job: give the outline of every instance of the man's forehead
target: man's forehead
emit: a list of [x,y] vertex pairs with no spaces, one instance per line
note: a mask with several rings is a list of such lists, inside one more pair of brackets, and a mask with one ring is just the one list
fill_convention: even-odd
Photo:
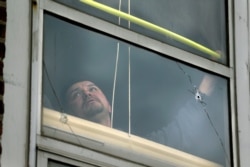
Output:
[[78,82],[72,85],[69,89],[69,91],[76,90],[74,89],[80,88],[84,88],[92,86],[97,86],[95,84],[90,81],[80,81],[82,82]]

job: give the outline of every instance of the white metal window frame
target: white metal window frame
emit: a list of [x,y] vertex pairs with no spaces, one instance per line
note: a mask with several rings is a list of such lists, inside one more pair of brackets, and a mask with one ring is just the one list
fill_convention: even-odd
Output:
[[[32,88],[31,113],[31,126],[30,149],[30,164],[35,164],[36,147],[38,144],[40,149],[45,149],[49,145],[48,138],[42,136],[41,131],[42,127],[41,122],[42,115],[41,114],[42,78],[42,70],[43,26],[43,19],[44,11],[50,12],[88,26],[101,31],[112,35],[122,39],[130,41],[137,44],[181,61],[212,72],[225,77],[229,79],[230,89],[230,118],[232,138],[232,150],[234,166],[237,166],[238,162],[237,144],[236,121],[235,98],[235,82],[234,59],[233,55],[234,51],[233,38],[233,18],[232,11],[233,5],[231,0],[228,3],[229,17],[228,15],[229,25],[229,53],[228,58],[230,63],[229,67],[209,60],[204,58],[182,50],[136,33],[94,17],[83,13],[61,4],[55,2],[51,0],[40,0],[34,1],[33,8],[33,25],[32,62]],[[41,142],[40,138],[47,138]],[[161,164],[164,165],[165,161],[162,161]],[[53,142],[61,142],[56,140]],[[61,145],[65,145],[65,143],[61,143]],[[61,149],[65,151],[68,149]],[[151,161],[153,166],[155,164]],[[143,161],[143,159],[138,161]]]
[[38,151],[37,157],[38,157],[37,167],[48,167],[48,164],[50,160],[56,161],[62,163],[68,164],[78,167],[82,166],[89,167],[93,167],[95,166],[86,163],[75,161],[77,160],[74,160],[61,156],[43,151]]
[[[37,167],[48,167],[48,164],[49,160],[55,161],[71,165],[78,167],[93,167],[102,166],[107,167],[111,166],[128,167],[143,167],[142,165],[136,164],[133,163],[125,160],[111,157],[106,155],[82,148],[73,145],[67,144],[68,151],[66,152],[60,152],[60,156],[55,150],[60,150],[60,142],[56,141],[52,139],[46,139],[46,144],[46,145],[47,149],[41,150],[38,151],[37,156]],[[44,138],[40,138],[38,139],[42,142],[39,143],[43,143],[45,139]],[[71,159],[72,155],[76,155],[74,159]],[[48,143],[50,143],[50,145],[47,144]]]

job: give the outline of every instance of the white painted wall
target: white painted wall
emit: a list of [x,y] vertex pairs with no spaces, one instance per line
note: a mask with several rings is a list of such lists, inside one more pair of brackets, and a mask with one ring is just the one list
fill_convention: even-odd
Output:
[[5,105],[3,123],[2,148],[1,167],[27,167],[29,139],[29,110],[30,86],[30,31],[31,27],[30,21],[31,13],[30,4],[31,0],[7,0],[7,15],[6,38],[6,56],[4,60],[4,79],[5,83],[4,104]]
[[250,161],[249,157],[250,153],[250,106],[249,73],[249,35],[248,31],[250,30],[249,25],[249,13],[248,0],[244,0],[238,1],[236,0],[234,4],[235,4],[235,47],[236,65],[235,63],[236,69],[236,91],[237,103],[238,125],[239,144],[240,166],[245,167],[250,166]]

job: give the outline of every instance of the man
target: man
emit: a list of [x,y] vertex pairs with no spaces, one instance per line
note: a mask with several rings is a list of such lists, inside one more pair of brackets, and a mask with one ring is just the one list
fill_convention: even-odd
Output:
[[66,94],[67,110],[73,115],[94,122],[110,127],[111,125],[110,112],[111,114],[111,107],[106,97],[100,88],[99,88],[93,83],[89,81],[81,81],[76,83],[75,83],[67,90]]

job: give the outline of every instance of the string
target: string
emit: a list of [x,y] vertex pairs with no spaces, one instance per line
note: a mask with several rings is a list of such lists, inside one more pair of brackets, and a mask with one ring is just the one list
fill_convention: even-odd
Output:
[[112,107],[111,111],[112,109],[111,116],[111,127],[113,127],[113,122],[114,112],[114,108],[115,94],[116,85],[117,75],[118,64],[119,56],[119,41],[117,44],[117,49],[116,60],[115,69],[114,80],[113,87],[112,102]]
[[[119,42],[117,42],[117,46],[116,61],[115,67],[114,80],[113,84],[112,99],[112,104],[111,104],[112,106],[111,111],[112,109],[111,114],[111,129],[113,126],[114,113],[114,109],[115,93],[116,88],[117,74],[118,65],[119,57]],[[121,0],[119,0],[119,10],[121,10]],[[118,19],[118,23],[120,26],[120,16]]]
[[130,47],[127,49],[129,49],[128,52],[129,50],[128,57],[128,102],[129,116],[129,137],[131,133],[131,73],[130,69],[131,71],[130,66]]

